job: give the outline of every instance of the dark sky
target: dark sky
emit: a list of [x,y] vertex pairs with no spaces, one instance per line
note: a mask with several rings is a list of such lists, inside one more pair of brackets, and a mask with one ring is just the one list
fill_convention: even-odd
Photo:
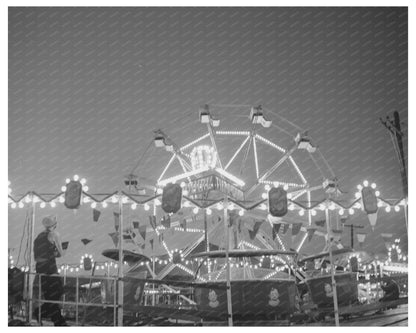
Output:
[[[263,105],[276,125],[294,131],[272,112],[276,113],[308,131],[338,178],[347,203],[353,200],[356,186],[365,179],[376,183],[383,198],[401,198],[402,192],[399,165],[388,133],[378,120],[397,110],[402,118],[404,132],[407,136],[408,90],[408,8],[139,8],[9,8],[9,144],[9,176],[14,196],[32,190],[42,193],[57,193],[68,177],[78,174],[86,178],[91,193],[110,193],[123,187],[123,176],[132,169],[152,139],[154,129],[161,128],[180,144],[191,141],[206,131],[198,122],[198,108],[200,104]],[[76,263],[84,252],[94,253],[97,258],[102,250],[111,246],[112,209],[107,208],[100,225],[91,223],[91,210],[88,205],[75,213],[59,208],[38,210],[36,232],[40,230],[40,218],[51,211],[60,217],[60,232],[72,243],[67,260]],[[406,241],[403,209],[398,213],[386,213],[383,209],[373,232],[364,213],[356,213],[350,221],[364,226],[368,236],[363,249],[374,252],[386,252],[380,233],[390,232]],[[156,180],[170,156],[151,147],[136,173]],[[16,258],[23,230],[25,210],[9,210],[9,244]],[[230,126],[238,126],[232,121],[248,114],[249,108],[213,109],[221,119],[228,119]],[[276,129],[268,132],[268,138],[279,144],[283,133]],[[323,238],[316,238],[313,250],[322,250]],[[85,247],[79,240],[85,237],[95,240]],[[262,162],[271,167],[273,158],[266,156]],[[344,232],[343,243],[349,243],[349,232]],[[313,170],[310,160],[301,169]],[[315,184],[322,182],[310,174]],[[287,147],[287,137],[281,146]],[[407,159],[407,138],[405,145]]]

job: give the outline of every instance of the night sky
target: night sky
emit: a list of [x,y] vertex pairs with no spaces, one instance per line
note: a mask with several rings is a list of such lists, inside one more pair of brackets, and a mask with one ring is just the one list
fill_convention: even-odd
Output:
[[[62,185],[75,174],[85,177],[91,193],[108,193],[124,189],[123,180],[143,155],[143,161],[134,173],[155,181],[171,156],[153,146],[144,154],[153,138],[153,129],[161,128],[180,145],[190,142],[207,131],[198,121],[199,105],[262,105],[275,126],[267,130],[265,137],[287,148],[292,138],[282,128],[294,136],[297,131],[278,114],[309,133],[338,178],[345,202],[352,202],[357,185],[364,181],[375,182],[384,199],[398,199],[403,197],[399,166],[389,133],[378,119],[399,111],[403,123],[402,128],[405,135],[405,153],[407,161],[408,69],[408,8],[147,8],[9,8],[9,41],[8,174],[14,198],[31,190],[41,193],[59,193]],[[75,213],[61,207],[36,210],[36,233],[41,230],[42,215],[55,213],[60,221],[58,229],[70,247],[65,261],[77,263],[83,253],[92,253],[98,260],[103,249],[114,247],[108,233],[114,232],[112,208],[101,209],[102,215],[98,223],[93,222],[89,203]],[[407,241],[403,209],[398,213],[387,213],[381,209],[374,232],[364,212],[356,212],[348,222],[364,226],[368,237],[362,249],[375,253],[387,253],[380,233],[392,233],[401,239],[406,249]],[[9,209],[8,239],[16,259],[24,228],[26,209]],[[212,106],[212,112],[232,129],[239,129],[251,109],[245,106],[229,108]],[[299,165],[313,185],[322,183],[311,160],[299,156]],[[323,237],[315,237],[301,252],[320,251],[324,245]],[[265,154],[260,163],[265,167],[273,165],[276,157]],[[126,218],[136,218],[148,223],[146,215],[139,209]],[[233,142],[222,142],[221,150],[230,154]],[[342,242],[349,245],[349,231],[345,230]],[[81,237],[94,240],[86,246],[81,243]],[[183,239],[178,246],[185,246],[188,239]],[[291,177],[289,169],[282,177]]]

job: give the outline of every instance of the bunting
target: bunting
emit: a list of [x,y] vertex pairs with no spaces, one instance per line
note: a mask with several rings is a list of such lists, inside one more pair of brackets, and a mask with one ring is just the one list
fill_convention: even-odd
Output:
[[373,231],[374,231],[375,225],[376,225],[378,212],[374,212],[376,213],[368,214],[367,214],[369,221]]
[[317,229],[313,227],[309,227],[307,228],[308,242],[310,242],[314,234]]
[[180,221],[180,225],[183,230],[186,231],[187,226],[187,222],[186,219],[182,219],[182,221]]
[[95,209],[93,209],[93,220],[94,222],[98,222],[99,218],[101,214],[101,212],[99,210]]
[[92,240],[84,238],[80,240],[82,241],[81,242],[85,245],[86,245],[92,241]]
[[283,229],[282,233],[285,234],[287,233],[285,232],[287,232],[289,228],[289,224],[285,223],[284,225],[283,223]]
[[133,228],[135,229],[139,229],[139,221],[133,221],[132,224],[133,224]]
[[255,240],[254,239],[256,236],[260,227],[263,222],[264,221],[256,221],[253,227],[253,229],[251,232],[249,229],[249,235],[251,240]]
[[117,212],[113,212],[114,217],[115,229],[117,231],[119,230],[120,222],[120,214]]
[[292,236],[293,236],[297,235],[300,231],[302,226],[302,223],[296,223],[292,224]]
[[281,223],[277,223],[279,224],[273,224],[272,233],[273,240],[277,239],[276,238],[277,233],[278,234],[280,229]]
[[168,229],[171,227],[171,220],[170,215],[167,215],[167,217],[163,216],[162,220],[161,221],[161,225]]
[[111,238],[113,242],[115,247],[119,247],[118,246],[119,239],[118,232],[115,232],[107,234],[111,237]]
[[364,233],[357,233],[357,238],[360,246],[361,248],[365,240],[366,236],[366,234]]
[[140,226],[138,230],[139,230],[139,233],[145,242],[146,239],[146,229],[147,229],[145,225],[141,226]]
[[156,220],[156,216],[152,215],[153,216],[149,216],[149,219],[151,227],[155,230],[156,230],[156,225],[157,227]]

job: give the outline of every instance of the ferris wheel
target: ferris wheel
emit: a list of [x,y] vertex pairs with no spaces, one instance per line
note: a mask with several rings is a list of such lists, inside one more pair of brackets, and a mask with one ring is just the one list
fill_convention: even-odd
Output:
[[[221,223],[215,223],[223,219],[222,212],[227,207],[230,219],[235,221],[233,232],[228,241],[233,249],[275,249],[288,250],[290,247],[299,251],[309,235],[308,228],[312,229],[312,219],[320,212],[315,208],[315,203],[328,195],[335,195],[340,192],[336,179],[329,165],[308,133],[279,115],[260,106],[237,106],[205,105],[199,109],[199,136],[191,139],[187,136],[184,144],[179,145],[176,140],[168,135],[170,129],[158,129],[154,131],[154,145],[166,153],[165,162],[155,184],[157,194],[161,195],[166,184],[177,184],[181,186],[183,197],[181,209],[176,213],[166,215],[161,208],[161,203],[158,199],[153,206],[154,215],[159,214],[162,221],[169,218],[169,229],[162,223],[154,229],[154,239],[158,238],[160,245],[158,254],[165,253],[167,259],[160,259],[165,275],[177,267],[189,273],[193,270],[188,267],[190,254],[197,249],[207,250],[208,244],[217,248],[224,248],[226,237]],[[270,211],[268,193],[272,188],[281,188],[287,193],[288,211],[283,217],[271,216]],[[181,234],[181,241],[169,241],[175,238],[175,232]],[[325,236],[326,230],[314,230],[315,234]],[[289,245],[285,238],[285,234],[292,236]],[[238,113],[223,111],[232,108],[237,109]],[[281,226],[281,232],[275,230],[277,225]],[[152,248],[156,246],[153,241]]]

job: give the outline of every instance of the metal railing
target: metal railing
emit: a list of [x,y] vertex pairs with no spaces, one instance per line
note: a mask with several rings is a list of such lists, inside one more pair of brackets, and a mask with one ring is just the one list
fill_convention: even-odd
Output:
[[[51,300],[42,298],[42,277],[49,276],[47,277],[65,278],[58,274],[54,274],[50,275],[46,274],[32,273],[27,272],[28,275],[31,274],[35,277],[34,285],[37,281],[37,298],[33,297],[32,299],[28,298],[27,302],[32,305],[25,308],[32,309],[35,302],[39,305],[37,310],[41,326],[42,323],[41,305],[46,303],[62,305],[64,312],[66,307],[75,307],[75,325],[79,327],[80,307],[84,310],[82,324],[84,326],[87,307],[108,308],[113,308],[113,325],[117,326],[117,310],[120,306],[117,302],[117,292],[119,280],[117,277],[97,276],[83,276],[79,275],[71,277],[65,276],[66,283],[70,279],[75,279],[75,301],[66,300],[68,291],[64,292],[65,297],[62,297],[62,300]],[[100,288],[103,281],[113,281],[114,291],[112,296],[113,302],[111,303],[105,302],[101,295],[101,288],[100,291],[100,303],[91,301],[91,292],[87,296],[87,300],[83,302],[80,293],[80,287],[84,287],[84,285],[80,286],[80,279],[90,280],[85,286],[89,284],[89,289],[91,289],[92,281],[96,282],[100,281]],[[30,322],[32,314],[27,312],[27,317]],[[35,285],[32,286],[35,290]],[[33,295],[35,295],[34,291]]]

